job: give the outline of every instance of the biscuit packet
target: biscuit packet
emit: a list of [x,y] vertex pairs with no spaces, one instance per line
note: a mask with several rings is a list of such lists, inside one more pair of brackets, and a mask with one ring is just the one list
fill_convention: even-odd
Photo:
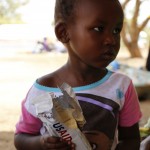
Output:
[[33,99],[32,102],[36,109],[36,114],[38,118],[42,121],[45,128],[51,137],[52,136],[60,137],[67,141],[69,141],[75,143],[76,147],[77,150],[90,150],[92,149],[88,141],[84,135],[81,131],[82,128],[85,123],[86,122],[81,108],[75,94],[72,89],[68,84],[64,83],[59,87],[62,93],[62,95],[58,97],[55,96],[54,93],[46,93],[39,96]]

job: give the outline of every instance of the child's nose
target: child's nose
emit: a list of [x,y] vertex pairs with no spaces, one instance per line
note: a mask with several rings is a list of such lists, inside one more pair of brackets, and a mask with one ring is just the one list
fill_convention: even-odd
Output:
[[104,44],[107,45],[115,45],[116,43],[115,36],[111,33],[107,33],[105,36],[104,40]]

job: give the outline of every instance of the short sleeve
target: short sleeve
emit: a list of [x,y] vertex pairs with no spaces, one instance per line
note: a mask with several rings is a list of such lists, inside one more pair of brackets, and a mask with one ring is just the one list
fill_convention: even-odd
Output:
[[18,122],[16,125],[16,129],[15,134],[22,133],[35,134],[33,135],[38,134],[40,133],[41,126],[42,128],[42,123],[39,119],[35,117],[29,112],[27,110],[25,106],[25,104],[26,100],[25,99],[22,103],[22,113]]
[[125,100],[124,105],[119,114],[119,125],[125,127],[129,127],[133,125],[138,122],[139,122],[140,118],[141,118],[142,114],[140,110],[139,100],[137,94],[137,93],[134,86],[133,85],[132,81],[131,81],[127,90],[125,94]]

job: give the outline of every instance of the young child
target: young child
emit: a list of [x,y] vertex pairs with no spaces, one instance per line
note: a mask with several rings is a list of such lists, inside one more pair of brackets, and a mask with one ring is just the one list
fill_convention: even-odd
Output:
[[53,92],[58,96],[62,94],[57,86],[64,82],[70,85],[76,94],[84,114],[86,121],[82,131],[86,136],[93,148],[99,150],[99,149],[134,150],[139,150],[140,143],[140,139],[138,122],[141,116],[137,94],[130,78],[122,74],[110,71],[106,68],[116,57],[120,48],[120,33],[122,29],[124,16],[121,6],[118,0],[56,0],[55,13],[55,32],[58,40],[62,42],[68,51],[68,59],[66,64],[56,71],[37,79],[29,91],[25,99],[22,103],[22,115],[20,121],[16,124],[15,145],[18,150],[43,150],[58,149],[60,150],[75,149],[75,143],[67,143],[60,138],[52,137],[45,135],[41,135],[43,128],[42,122],[35,116],[35,108],[31,104],[32,99],[46,92]]

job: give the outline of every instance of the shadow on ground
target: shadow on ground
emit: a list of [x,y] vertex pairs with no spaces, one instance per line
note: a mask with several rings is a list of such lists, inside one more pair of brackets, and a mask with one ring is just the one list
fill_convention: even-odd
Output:
[[14,146],[14,142],[13,144],[14,138],[14,133],[12,132],[0,132],[0,150],[16,150]]

